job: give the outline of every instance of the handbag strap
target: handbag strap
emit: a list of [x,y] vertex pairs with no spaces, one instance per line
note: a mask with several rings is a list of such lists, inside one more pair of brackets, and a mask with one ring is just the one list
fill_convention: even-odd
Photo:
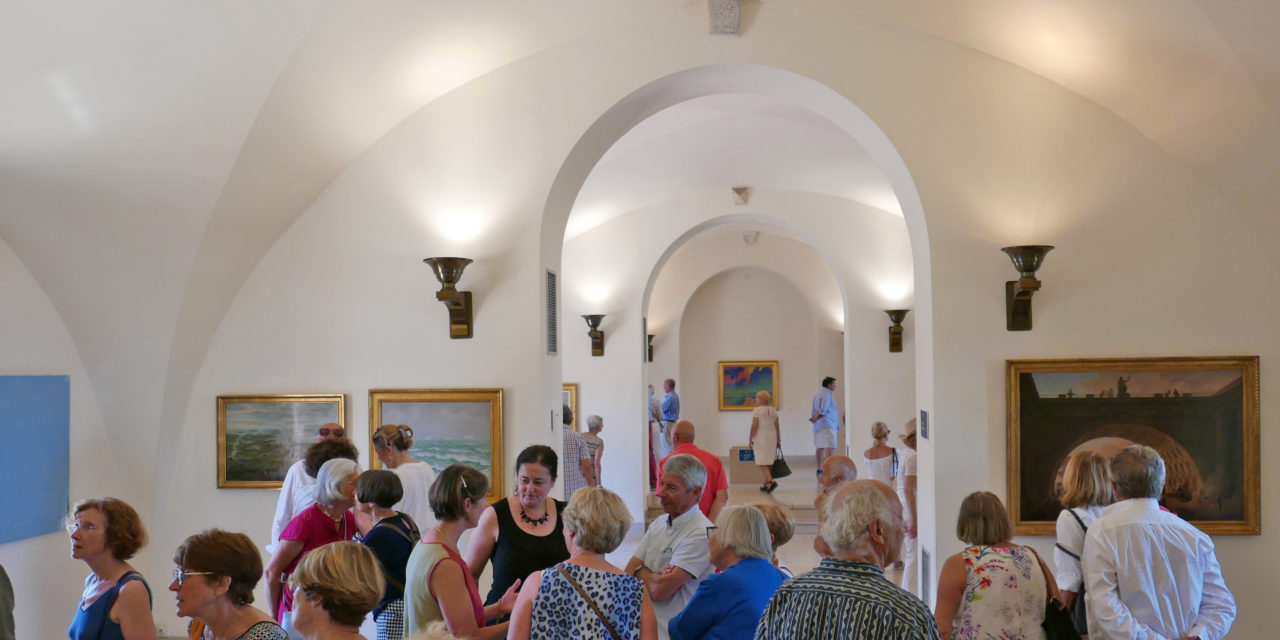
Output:
[[1051,578],[1048,572],[1047,567],[1034,548],[1024,545],[1025,548],[1031,551],[1036,561],[1040,568],[1045,581],[1046,595],[1046,603],[1050,602],[1057,601],[1052,592],[1050,582]]
[[775,451],[775,458],[779,460],[784,460],[783,452],[779,444]]
[[588,604],[607,629],[614,640],[621,640],[620,636],[603,614],[596,604],[579,584],[567,571],[562,565],[557,564],[556,568],[569,582]]

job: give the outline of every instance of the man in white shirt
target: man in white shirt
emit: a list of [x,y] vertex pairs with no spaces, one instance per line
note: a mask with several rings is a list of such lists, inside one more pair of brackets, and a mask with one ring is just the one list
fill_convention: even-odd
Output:
[[1153,448],[1143,445],[1131,445],[1116,453],[1110,463],[1116,503],[1105,508],[1101,517],[1090,524],[1082,555],[1090,639],[1095,640],[1184,639],[1219,640],[1227,635],[1236,614],[1235,600],[1226,586],[1209,536],[1158,505],[1166,475],[1165,463]]
[[326,457],[319,458],[314,471],[309,474],[307,470],[307,457],[316,444],[327,441],[346,442],[352,453],[356,450],[346,439],[345,428],[335,423],[327,423],[318,428],[314,443],[308,448],[307,455],[290,466],[283,482],[272,524],[271,538],[266,550],[273,554],[280,535],[291,520],[308,507],[315,503],[314,489],[315,481],[314,474],[324,462],[334,457],[346,457],[357,460],[358,454],[348,455],[344,452],[332,452]]
[[658,637],[662,640],[669,640],[668,625],[669,621],[683,610],[695,592],[701,580],[711,573],[710,552],[708,545],[708,527],[712,526],[699,507],[699,499],[706,480],[706,469],[697,458],[688,454],[678,454],[667,459],[662,469],[658,496],[665,514],[652,522],[626,568],[627,572],[642,579],[651,598],[658,624]]

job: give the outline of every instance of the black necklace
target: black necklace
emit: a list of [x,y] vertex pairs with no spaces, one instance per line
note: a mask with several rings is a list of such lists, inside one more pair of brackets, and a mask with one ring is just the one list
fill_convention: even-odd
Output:
[[550,515],[549,511],[545,512],[543,517],[536,519],[530,518],[526,513],[522,505],[520,507],[520,514],[522,521],[539,527],[549,521]]

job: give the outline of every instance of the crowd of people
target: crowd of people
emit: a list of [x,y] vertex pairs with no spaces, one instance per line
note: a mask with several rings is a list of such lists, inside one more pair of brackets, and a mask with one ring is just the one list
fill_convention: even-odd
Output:
[[[1125,638],[1224,638],[1235,617],[1235,603],[1222,577],[1210,538],[1157,504],[1165,482],[1165,464],[1154,448],[1127,446],[1109,459],[1088,451],[1073,454],[1064,468],[1053,571],[1033,548],[1013,542],[1013,525],[998,495],[975,491],[961,502],[955,531],[964,548],[942,562],[933,611],[915,595],[915,422],[906,423],[902,449],[886,446],[889,428],[877,421],[862,461],[868,477],[860,478],[854,460],[819,448],[818,566],[798,575],[779,564],[777,551],[795,535],[795,516],[772,500],[728,506],[728,480],[718,457],[697,447],[693,423],[676,419],[660,428],[669,449],[657,466],[656,494],[663,513],[650,524],[624,568],[605,558],[622,544],[634,521],[620,496],[598,485],[600,443],[569,450],[564,470],[581,476],[563,502],[551,497],[561,473],[560,455],[547,445],[526,446],[515,459],[515,492],[489,504],[489,477],[461,463],[436,472],[408,454],[414,433],[405,425],[384,425],[373,434],[374,449],[386,468],[360,472],[354,447],[331,425],[324,426],[282,491],[267,565],[248,535],[215,529],[195,533],[176,548],[170,589],[192,639],[262,640],[362,638],[359,626],[372,613],[378,640],[471,638],[706,639],[880,638],[911,639],[1045,638],[1045,615],[1060,601],[1082,636],[1102,640]],[[84,561],[91,571],[68,633],[71,640],[153,640],[152,591],[128,561],[148,540],[135,509],[112,497],[79,501],[67,516],[73,557]],[[776,418],[767,393],[757,396],[752,439],[776,447]],[[267,611],[253,606],[255,586],[266,576]],[[482,599],[477,580],[491,566],[493,586]],[[886,569],[905,562],[902,586],[886,578]],[[825,421],[824,393],[814,399],[814,414]],[[586,422],[597,436],[603,423],[594,415]],[[466,551],[458,547],[465,532],[472,531]]]

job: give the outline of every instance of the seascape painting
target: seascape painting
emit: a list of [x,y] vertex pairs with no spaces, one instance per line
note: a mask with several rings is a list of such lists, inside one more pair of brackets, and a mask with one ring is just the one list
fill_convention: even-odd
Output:
[[772,403],[775,408],[780,408],[779,390],[779,367],[777,361],[735,361],[718,363],[719,391],[719,410],[724,411],[752,411],[755,406],[755,396],[760,391],[768,391],[772,397]]
[[315,440],[317,427],[327,423],[345,424],[345,409],[344,396],[340,394],[304,395],[219,396],[217,400],[218,432],[218,488],[279,488],[289,467],[304,455],[306,450]]
[[[437,473],[455,462],[472,466],[490,478],[490,501],[503,497],[502,442],[502,389],[426,389],[422,390],[371,390],[370,396],[370,431],[383,424],[404,424],[412,428],[414,433],[410,452],[415,459],[428,463]],[[381,468],[371,444],[371,469]]]
[[1008,361],[1009,504],[1019,535],[1053,534],[1063,471],[1069,456],[1085,449],[1107,457],[1131,443],[1154,447],[1166,463],[1166,479],[1160,504],[1206,531],[1219,534],[1259,534],[1258,360],[1255,356],[1216,358],[1172,358]]

